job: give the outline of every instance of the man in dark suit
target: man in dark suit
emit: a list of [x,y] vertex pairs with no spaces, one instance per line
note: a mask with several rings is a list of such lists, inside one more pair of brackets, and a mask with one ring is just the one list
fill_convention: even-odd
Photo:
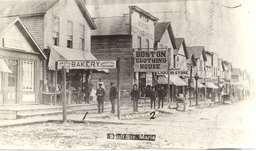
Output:
[[137,84],[134,84],[133,87],[133,89],[130,94],[131,98],[133,102],[133,112],[138,112],[138,106],[139,94],[139,90],[137,88]]
[[98,104],[98,112],[99,114],[104,112],[104,101],[105,91],[102,87],[102,84],[99,84],[99,88],[98,88],[96,93]]
[[112,108],[111,113],[114,114],[115,112],[115,100],[117,96],[117,88],[115,87],[113,82],[110,83],[111,86],[109,94],[109,99],[111,103]]
[[[158,108],[160,108],[160,105],[163,109],[163,105],[164,99],[166,96],[166,92],[162,86],[158,91],[158,95],[159,99],[158,104]],[[161,104],[162,102],[162,106]]]

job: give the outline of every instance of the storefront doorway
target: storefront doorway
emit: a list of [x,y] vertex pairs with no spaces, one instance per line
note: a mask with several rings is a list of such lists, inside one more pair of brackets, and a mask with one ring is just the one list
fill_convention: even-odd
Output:
[[5,95],[4,104],[14,104],[18,102],[16,102],[17,98],[16,100],[17,94],[17,85],[18,69],[18,60],[16,59],[9,59],[8,62],[8,68],[13,72],[11,73],[6,73],[8,74],[7,77],[8,75],[7,82],[7,86]]

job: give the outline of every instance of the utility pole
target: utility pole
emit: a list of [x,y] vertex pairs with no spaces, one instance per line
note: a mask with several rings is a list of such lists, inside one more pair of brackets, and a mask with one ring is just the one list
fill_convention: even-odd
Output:
[[169,51],[167,52],[168,56],[168,59],[167,57],[168,63],[168,72],[167,70],[168,74],[168,78],[167,89],[167,96],[168,108],[170,109],[171,108],[170,105],[170,75],[169,71],[170,67],[170,56],[171,52],[170,54],[171,49],[170,48],[166,51]]
[[121,61],[120,63],[120,57],[118,57],[117,60],[117,79],[118,93],[118,97],[117,102],[118,100],[117,105],[117,114],[119,121],[121,117],[120,108],[120,65]]
[[66,99],[66,70],[64,66],[62,67],[63,75],[63,79],[62,77],[63,81],[63,86],[62,101],[62,109],[63,119],[63,123],[66,123],[67,121],[67,114]]

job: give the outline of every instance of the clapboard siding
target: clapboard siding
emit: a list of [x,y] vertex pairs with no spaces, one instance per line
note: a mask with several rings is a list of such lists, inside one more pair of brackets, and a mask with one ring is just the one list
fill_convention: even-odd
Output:
[[41,16],[33,16],[25,17],[21,17],[21,19],[24,24],[35,40],[40,47],[42,50],[43,48],[43,41],[44,43],[43,38],[44,40],[43,36],[45,35],[43,35],[44,31],[44,17],[43,15]]
[[[120,57],[121,62],[120,67],[120,89],[122,97],[129,97],[129,95],[131,88],[131,82],[132,78],[131,73],[131,51],[132,45],[131,40],[131,36],[127,35],[123,36],[92,36],[91,39],[91,50],[98,60],[117,60],[117,57]],[[106,87],[106,91],[109,92],[110,84],[110,82],[115,82],[113,83],[117,84],[117,70],[115,69],[111,69],[109,74],[99,73],[93,73],[92,76],[92,82],[96,83],[100,77],[104,82]]]

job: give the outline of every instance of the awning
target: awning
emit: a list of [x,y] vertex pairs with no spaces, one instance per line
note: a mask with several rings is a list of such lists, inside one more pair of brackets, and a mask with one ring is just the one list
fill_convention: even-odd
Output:
[[12,73],[12,72],[7,66],[3,59],[0,58],[0,72],[3,72]]
[[[75,49],[65,48],[67,47],[53,46],[49,46],[51,51],[50,54],[48,65],[49,70],[55,70],[55,62],[59,60],[97,60],[97,59],[91,52],[85,51]],[[102,71],[106,73],[109,73],[109,70],[107,69],[95,69],[98,71]]]
[[[204,86],[202,83],[198,82],[197,83],[198,88],[203,88]],[[193,85],[190,86],[194,88],[196,87],[196,84],[195,79]]]
[[218,89],[218,86],[217,86],[212,83],[206,83],[206,87],[209,88]]
[[[176,75],[170,75],[170,79],[169,83],[172,85],[181,86],[186,86],[187,84],[180,78]],[[168,84],[168,75],[166,74],[164,75],[158,76],[158,84]]]

